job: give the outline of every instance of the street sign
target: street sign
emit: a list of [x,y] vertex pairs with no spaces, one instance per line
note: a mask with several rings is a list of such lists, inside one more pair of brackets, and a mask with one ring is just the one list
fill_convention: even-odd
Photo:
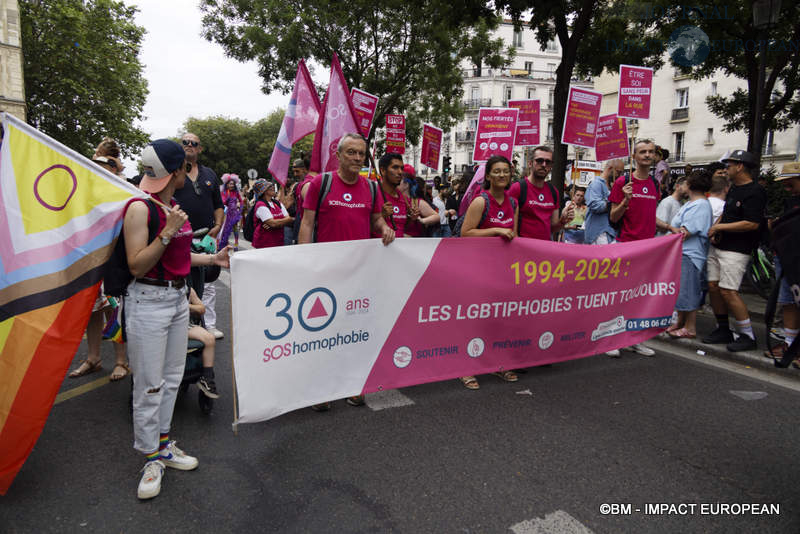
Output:
[[248,178],[253,180],[257,178],[258,177],[258,173],[256,169],[252,169],[252,168],[248,170],[247,173]]

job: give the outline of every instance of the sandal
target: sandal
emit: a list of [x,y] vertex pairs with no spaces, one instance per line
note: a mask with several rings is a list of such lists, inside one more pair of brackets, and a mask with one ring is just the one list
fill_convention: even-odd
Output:
[[504,371],[500,371],[492,373],[494,375],[499,377],[503,380],[507,382],[514,382],[518,381],[518,376],[514,371],[510,370],[506,370]]
[[670,337],[675,339],[684,338],[692,339],[696,338],[696,334],[690,332],[685,328],[681,328],[670,332],[667,332]]
[[351,406],[356,406],[354,407],[366,405],[365,404],[365,398],[362,394],[357,396],[349,397],[346,399],[346,403]]
[[69,373],[68,378],[76,378],[80,377],[96,372],[100,371],[102,368],[102,360],[93,363],[86,359],[84,359],[76,369]]
[[675,331],[680,329],[681,327],[676,324],[671,324],[665,331],[665,333],[669,334]]
[[[109,381],[117,381],[121,380],[130,374],[130,369],[128,365],[124,363],[119,365],[119,363],[114,366],[114,368],[109,376]],[[122,369],[122,372],[117,372],[117,369]]]
[[477,380],[474,376],[465,376],[460,378],[460,380],[464,386],[468,389],[475,390],[479,389],[479,384]]

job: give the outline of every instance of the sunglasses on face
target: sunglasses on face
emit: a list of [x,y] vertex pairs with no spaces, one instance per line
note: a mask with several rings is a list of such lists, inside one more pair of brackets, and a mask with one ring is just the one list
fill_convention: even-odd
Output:
[[552,165],[553,161],[550,159],[541,158],[537,158],[533,160],[538,164],[543,165]]
[[182,141],[182,145],[185,146],[190,146],[195,147],[195,148],[199,146],[199,142],[185,139],[183,140]]

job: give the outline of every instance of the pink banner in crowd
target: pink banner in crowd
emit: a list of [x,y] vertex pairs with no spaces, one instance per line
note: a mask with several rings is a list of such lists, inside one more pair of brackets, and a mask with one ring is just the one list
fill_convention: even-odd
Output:
[[378,101],[378,97],[354,87],[351,91],[351,97],[361,134],[365,137],[369,137]]
[[618,105],[617,115],[622,118],[641,119],[649,119],[653,77],[653,68],[624,65],[620,65],[620,77]]
[[389,153],[405,154],[405,143],[406,139],[405,126],[405,116],[401,114],[386,114],[386,152]]
[[424,124],[423,127],[421,153],[421,163],[431,169],[438,170],[443,132],[442,130],[429,124]]
[[[600,354],[650,339],[668,327],[680,286],[681,236],[669,236],[596,247],[519,238],[509,242],[500,238],[400,239],[385,247],[377,239],[250,250],[236,253],[231,260],[233,323],[233,353],[239,408],[239,422],[255,422],[324,401],[470,375],[542,365]],[[280,288],[255,283],[266,272],[283,281]]]
[[338,159],[336,155],[336,148],[341,137],[347,133],[359,133],[354,109],[342,71],[338,56],[334,54],[332,61],[329,86],[323,101],[322,110],[316,129],[310,167],[311,172],[322,172],[333,171],[338,168]]
[[596,161],[603,161],[620,158],[627,158],[629,155],[629,149],[627,132],[626,119],[620,118],[614,114],[601,116],[598,123],[595,149]]
[[473,160],[477,162],[488,160],[493,155],[501,155],[511,160],[515,143],[515,137],[519,112],[518,108],[479,108],[478,123],[475,141]]
[[536,146],[540,144],[540,100],[513,100],[508,102],[508,107],[520,109],[517,124],[517,128],[515,142],[515,146]]
[[297,142],[304,137],[314,132],[319,119],[321,105],[316,90],[304,61],[301,59],[298,65],[294,87],[268,167],[269,171],[276,180],[285,186],[288,176],[292,147]]
[[599,117],[602,99],[602,93],[582,88],[570,87],[562,135],[562,143],[570,144],[594,149],[597,124]]

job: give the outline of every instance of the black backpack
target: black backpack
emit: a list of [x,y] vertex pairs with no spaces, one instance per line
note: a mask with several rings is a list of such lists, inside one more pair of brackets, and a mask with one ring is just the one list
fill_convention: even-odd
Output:
[[[776,220],[772,229],[772,245],[781,264],[781,277],[775,285],[768,301],[765,313],[765,320],[767,332],[771,331],[772,324],[777,307],[777,299],[781,284],[781,280],[786,280],[791,290],[796,305],[800,305],[800,249],[797,245],[800,235],[800,208],[794,208]],[[800,336],[791,345],[781,360],[775,360],[775,367],[787,368],[800,352]],[[767,335],[768,350],[772,348],[769,334]]]
[[[322,175],[322,179],[316,208],[313,233],[312,242],[317,242],[317,231],[319,219],[319,212],[323,201],[330,191],[332,180],[332,173],[327,172]],[[371,192],[372,202],[370,209],[370,213],[371,213],[377,199],[377,183],[373,180],[367,179],[368,184]],[[369,228],[371,236],[371,218],[370,216]]]
[[243,235],[244,239],[252,243],[254,237],[255,223],[254,219],[256,210],[254,204],[248,211],[245,217],[243,228]]
[[[127,259],[124,237],[124,232],[120,232],[113,251],[110,258],[103,266],[103,286],[105,294],[116,297],[120,297],[125,294],[128,284],[133,280],[133,276],[130,272]],[[149,208],[148,221],[148,244],[152,242],[156,237],[158,232],[159,220],[158,208],[155,203],[150,199],[146,199],[145,202]]]
[[[477,227],[480,227],[483,222],[488,218],[490,202],[489,196],[486,191],[481,191],[480,195],[484,200],[485,206]],[[461,237],[461,232],[466,214],[466,212],[457,219],[452,235],[455,237]],[[516,211],[518,204],[516,200],[512,197],[510,197],[513,211]]]

